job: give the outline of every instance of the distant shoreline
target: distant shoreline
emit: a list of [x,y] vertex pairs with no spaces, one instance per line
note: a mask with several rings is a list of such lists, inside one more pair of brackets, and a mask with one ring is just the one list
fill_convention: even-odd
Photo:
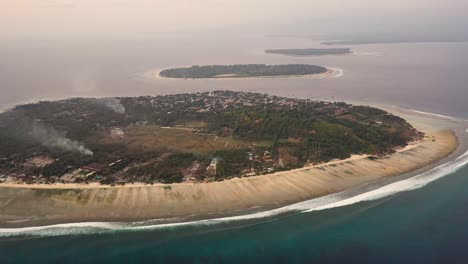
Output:
[[[98,221],[135,221],[164,218],[189,218],[195,215],[197,219],[213,218],[213,216],[239,214],[252,208],[263,210],[279,207],[343,191],[365,184],[408,173],[424,168],[428,169],[435,163],[453,153],[460,144],[454,133],[443,129],[440,124],[444,122],[433,116],[424,120],[430,120],[421,126],[433,129],[425,130],[430,137],[419,143],[415,144],[387,157],[373,160],[363,156],[305,168],[261,176],[231,179],[222,182],[143,185],[107,187],[84,187],[86,186],[59,188],[53,185],[48,188],[27,185],[17,186],[1,185],[0,199],[10,199],[9,203],[3,207],[3,214],[0,218],[0,227],[15,227],[62,223]],[[442,125],[447,129],[452,125]],[[21,197],[16,197],[21,192]]]
[[348,48],[311,48],[309,49],[271,49],[265,50],[265,53],[271,55],[278,55],[294,57],[307,57],[326,56],[349,55],[354,53]]
[[326,67],[327,71],[323,73],[312,74],[302,75],[289,75],[267,76],[263,76],[241,77],[221,77],[199,78],[169,78],[161,76],[160,72],[166,69],[156,69],[150,70],[142,74],[143,78],[151,80],[163,80],[161,79],[168,80],[231,80],[254,79],[267,79],[282,78],[280,79],[287,78],[305,78],[330,79],[340,77],[344,75],[344,70],[335,68]]
[[468,40],[464,39],[444,40],[435,40],[437,39],[431,40],[413,40],[409,39],[407,40],[337,40],[323,41],[319,44],[322,45],[326,46],[343,45],[367,45],[390,44],[408,44],[429,43],[460,43],[467,42]]

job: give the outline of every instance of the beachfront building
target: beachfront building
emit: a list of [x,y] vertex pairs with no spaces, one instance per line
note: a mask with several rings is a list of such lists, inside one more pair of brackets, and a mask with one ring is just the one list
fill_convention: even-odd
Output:
[[219,160],[217,158],[213,158],[211,162],[207,168],[206,170],[208,175],[211,176],[216,176],[218,171],[218,166]]

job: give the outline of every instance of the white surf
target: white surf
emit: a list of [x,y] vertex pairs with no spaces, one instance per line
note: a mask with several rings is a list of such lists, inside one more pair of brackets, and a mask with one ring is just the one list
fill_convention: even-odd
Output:
[[143,230],[152,230],[186,226],[193,225],[213,225],[227,222],[249,220],[270,218],[281,214],[294,211],[304,213],[329,209],[355,204],[360,202],[376,200],[402,192],[409,191],[421,188],[428,184],[454,172],[460,169],[468,163],[468,151],[462,155],[455,159],[411,178],[392,183],[370,191],[361,194],[349,196],[344,192],[326,196],[298,203],[272,210],[245,215],[205,220],[178,223],[162,224],[149,224],[151,221],[127,223],[115,222],[93,222],[62,224],[45,226],[16,228],[0,228],[0,237],[4,237],[24,235],[39,236],[51,236],[70,235],[95,233],[108,231]]

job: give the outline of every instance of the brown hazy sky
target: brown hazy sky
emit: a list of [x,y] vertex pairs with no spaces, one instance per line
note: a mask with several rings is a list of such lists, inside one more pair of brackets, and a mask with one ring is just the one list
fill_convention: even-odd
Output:
[[210,0],[53,0],[0,0],[0,35],[53,35],[76,34],[123,34],[135,32],[172,32],[238,28],[271,28],[274,33],[274,27],[284,25],[294,25],[295,21],[317,21],[333,25],[338,29],[341,23],[352,28],[361,28],[366,25],[370,27],[375,23],[393,24],[401,20],[411,25],[428,23],[437,25],[437,23],[453,25],[459,23],[466,25],[468,5],[468,0],[394,0],[390,1],[372,0],[289,0],[285,1],[273,0],[238,0],[232,1]]

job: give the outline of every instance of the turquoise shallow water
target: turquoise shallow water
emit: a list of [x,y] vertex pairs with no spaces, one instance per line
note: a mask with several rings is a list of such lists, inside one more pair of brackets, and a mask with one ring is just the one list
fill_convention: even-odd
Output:
[[465,188],[468,184],[468,167],[456,172],[417,190],[399,193],[379,200],[358,203],[350,206],[315,212],[305,213],[248,226],[192,226],[150,231],[112,232],[90,235],[80,235],[34,238],[4,238],[0,240],[0,263],[56,263],[60,262],[79,263],[95,262],[102,263],[129,263],[136,262],[159,263],[256,263],[260,262],[281,263],[468,263],[468,193]]

